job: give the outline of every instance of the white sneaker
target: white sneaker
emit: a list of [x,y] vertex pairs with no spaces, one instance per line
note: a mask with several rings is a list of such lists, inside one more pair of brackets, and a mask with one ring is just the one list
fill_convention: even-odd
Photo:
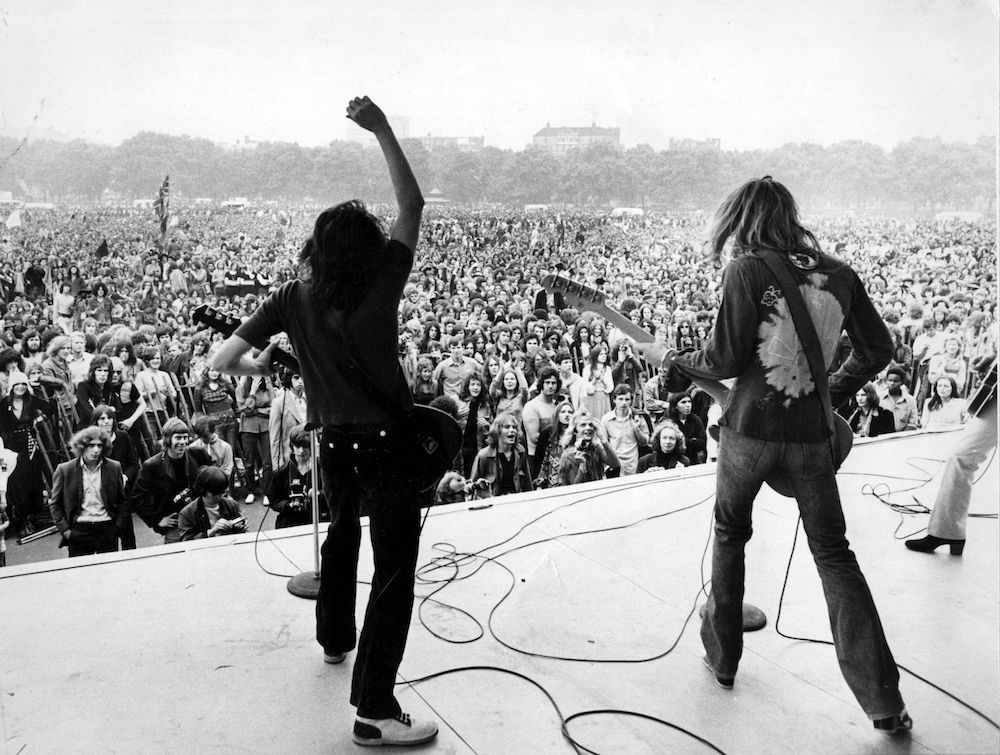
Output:
[[253,493],[251,493],[246,496],[244,503],[250,505],[248,504],[253,504],[255,500],[255,497]]
[[401,713],[396,718],[374,719],[357,717],[354,725],[353,740],[357,744],[367,746],[396,745],[415,745],[427,742],[434,738],[439,730],[436,722],[428,721],[412,720],[408,714]]

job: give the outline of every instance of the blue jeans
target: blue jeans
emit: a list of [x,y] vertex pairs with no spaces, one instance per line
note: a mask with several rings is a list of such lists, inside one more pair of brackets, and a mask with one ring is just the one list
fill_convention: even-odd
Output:
[[399,469],[411,451],[390,427],[363,430],[340,427],[324,427],[319,459],[324,491],[331,509],[331,521],[322,550],[320,588],[316,609],[318,642],[330,653],[347,652],[356,646],[355,608],[357,571],[361,535],[360,516],[367,512],[374,559],[374,574],[355,661],[350,702],[361,717],[381,719],[398,715],[401,709],[393,694],[396,674],[404,653],[412,613],[414,580],[420,533],[418,492]]
[[775,471],[784,471],[792,484],[805,531],[824,590],[837,657],[846,682],[869,718],[876,719],[898,714],[904,707],[898,688],[899,675],[868,586],[846,538],[843,514],[828,443],[784,443],[754,439],[722,426],[719,444],[711,591],[700,632],[710,663],[720,677],[735,678],[743,647],[742,614],[745,569],[744,556],[745,545],[752,535],[752,504],[765,479]]

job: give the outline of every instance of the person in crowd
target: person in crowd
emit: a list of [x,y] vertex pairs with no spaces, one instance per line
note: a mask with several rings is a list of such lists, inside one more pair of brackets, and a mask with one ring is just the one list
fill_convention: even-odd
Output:
[[179,542],[178,513],[185,502],[182,494],[194,479],[200,466],[187,450],[191,439],[189,426],[178,418],[171,418],[164,423],[161,436],[162,450],[150,457],[141,466],[130,496],[131,508],[151,530],[163,536],[166,544]]
[[0,398],[9,394],[9,374],[13,372],[24,372],[24,360],[17,350],[8,347],[0,350]]
[[106,355],[100,354],[94,356],[90,361],[87,377],[76,386],[76,409],[80,425],[84,426],[92,424],[92,414],[96,406],[103,404],[111,404],[114,399],[115,387],[112,381],[112,365],[111,358]]
[[605,479],[607,468],[615,469],[619,468],[619,462],[601,427],[600,422],[584,408],[576,411],[563,439],[562,443],[564,450],[560,462],[560,484],[568,485]]
[[892,413],[894,418],[894,431],[899,432],[918,429],[920,417],[915,398],[910,394],[907,385],[909,381],[905,368],[891,365],[886,372],[885,381],[885,394],[879,402],[879,407]]
[[154,432],[161,431],[168,419],[176,415],[177,390],[170,375],[161,369],[162,357],[157,349],[149,347],[143,356],[144,368],[139,371],[135,378],[135,385],[146,406],[146,418],[148,426]]
[[[293,426],[288,436],[289,444],[288,460],[277,469],[272,476],[270,485],[266,493],[270,508],[277,512],[275,528],[279,529],[313,523],[312,494],[313,483],[311,467],[311,437],[304,424]],[[330,515],[325,496],[321,490],[319,494],[320,521],[329,521]]]
[[583,378],[574,371],[572,354],[564,348],[555,352],[552,362],[557,367],[560,380],[561,390],[573,403],[575,407],[579,406],[581,391],[585,388]]
[[562,456],[564,449],[562,444],[570,427],[575,411],[574,403],[568,399],[564,399],[558,404],[553,423],[540,431],[535,453],[531,466],[538,470],[534,482],[534,487],[542,489],[561,485],[560,468]]
[[592,416],[600,418],[612,409],[610,395],[614,388],[612,369],[608,363],[609,351],[606,345],[602,342],[592,346],[587,362],[584,367],[582,378],[584,382],[584,386],[580,393],[580,407],[586,409]]
[[233,447],[219,436],[214,419],[208,416],[200,416],[193,421],[192,428],[195,438],[188,446],[189,450],[198,449],[204,449],[208,454],[214,465],[219,467],[232,482],[235,471],[235,461]]
[[94,355],[87,351],[87,338],[83,332],[75,331],[70,336],[71,353],[66,361],[74,387],[88,378],[90,363]]
[[686,454],[690,460],[692,465],[703,464],[706,460],[707,434],[702,420],[693,411],[693,399],[689,392],[671,394],[668,400],[670,407],[668,416],[681,430],[685,436]]
[[[969,419],[945,465],[940,487],[934,502],[926,536],[905,541],[907,549],[928,553],[948,544],[951,555],[962,556],[966,540],[966,526],[973,485],[978,469],[997,448],[997,399],[995,391],[985,396],[974,416]],[[996,354],[981,355],[972,365],[974,370],[985,376],[991,369],[995,389]]]
[[51,340],[46,348],[46,358],[41,364],[41,381],[47,392],[54,400],[66,425],[72,427],[76,420],[75,416],[75,386],[73,382],[68,363],[72,353],[72,346],[68,336],[57,336]]
[[489,497],[531,491],[533,488],[527,453],[520,442],[520,426],[516,417],[510,414],[500,414],[494,420],[488,431],[486,445],[476,455],[468,477],[471,481],[477,497]]
[[429,405],[438,394],[438,386],[434,379],[434,367],[432,361],[426,357],[421,357],[417,359],[415,375],[411,384],[411,392],[414,403]]
[[949,375],[937,379],[934,384],[931,397],[925,402],[921,417],[921,427],[927,430],[936,431],[956,429],[966,422],[967,417],[966,412],[967,405],[965,400],[958,397],[958,391],[955,379]]
[[307,413],[306,398],[301,374],[286,369],[281,376],[281,389],[274,398],[271,405],[268,422],[271,462],[271,470],[276,470],[289,462],[289,437],[294,428],[306,422]]
[[950,377],[956,386],[955,397],[963,397],[967,380],[967,368],[965,359],[961,353],[961,342],[957,336],[947,335],[943,341],[943,351],[932,356],[928,368],[928,384],[932,389],[939,379],[943,377]]
[[470,475],[473,462],[481,448],[486,446],[488,432],[494,417],[491,403],[481,373],[473,373],[466,378],[458,396],[459,422],[463,430],[463,441],[462,448],[463,464],[462,471],[467,477]]
[[639,473],[668,470],[678,467],[685,467],[690,466],[690,461],[685,454],[685,438],[683,433],[677,425],[671,420],[665,420],[658,428],[654,434],[651,444],[653,450],[640,458],[637,469]]
[[242,456],[245,468],[247,492],[245,504],[253,504],[258,496],[263,496],[269,484],[272,471],[269,424],[272,401],[272,392],[270,386],[270,377],[259,376],[255,377],[246,376],[237,383],[237,405],[239,409],[239,427]]
[[110,457],[111,443],[108,434],[96,426],[88,426],[77,432],[72,438],[70,443],[76,458],[59,464],[54,470],[49,505],[52,518],[61,536],[60,547],[66,546],[70,557],[112,552],[117,551],[121,532],[130,513],[124,487],[124,477],[121,465]]
[[118,429],[117,412],[114,406],[103,404],[96,406],[91,414],[92,424],[105,432],[108,436],[112,448],[106,457],[120,463],[124,477],[124,487],[129,513],[122,521],[118,531],[122,550],[136,549],[136,542],[129,498],[134,483],[137,478],[140,464],[139,454],[129,434]]
[[229,477],[220,469],[213,465],[205,465],[198,470],[190,487],[188,499],[177,515],[178,520],[179,540],[185,541],[246,532],[247,527],[244,517],[240,514],[239,504],[226,494],[229,488]]
[[33,363],[40,366],[47,356],[41,341],[40,333],[35,328],[28,328],[21,337],[21,355],[24,360],[25,370]]
[[75,294],[73,293],[71,284],[67,281],[60,284],[59,289],[53,296],[53,300],[54,322],[67,333],[73,330],[74,307],[76,302]]
[[629,387],[634,409],[642,409],[642,389],[645,382],[645,373],[642,366],[633,349],[634,343],[631,339],[625,338],[618,345],[616,358],[612,368],[612,379],[615,386],[624,384]]
[[667,387],[665,370],[658,369],[656,375],[648,379],[643,386],[643,398],[642,403],[645,411],[649,413],[656,425],[662,420],[668,418],[670,409],[669,397],[671,392]]
[[[413,266],[424,200],[404,154],[382,111],[367,98],[354,98],[348,108],[348,117],[374,134],[386,158],[399,209],[387,241],[378,221],[357,202],[348,202],[321,212],[299,257],[309,280],[287,282],[269,296],[221,347],[212,364],[221,371],[246,376],[267,376],[270,372],[270,346],[254,359],[249,356],[251,346],[285,330],[302,362],[310,423],[324,426],[320,466],[333,518],[322,551],[320,590],[317,600],[317,636],[327,662],[340,663],[359,642],[350,702],[357,708],[353,740],[363,745],[417,745],[435,738],[438,724],[406,716],[393,693],[397,670],[404,652],[410,620],[419,536],[419,491],[410,474],[395,460],[409,458],[413,451],[388,414],[346,376],[345,354],[339,349],[314,349],[310,344],[342,341],[365,344],[364,350],[356,350],[361,367],[379,389],[406,411],[413,403],[398,364],[398,302]],[[358,642],[354,620],[361,507],[368,509],[375,568],[371,601]]]
[[859,389],[855,397],[856,407],[848,418],[848,423],[855,437],[874,437],[895,432],[895,418],[890,410],[881,409],[874,383],[868,382]]
[[[521,414],[521,420],[523,425],[525,445],[529,457],[533,458],[535,454],[539,436],[542,430],[552,424],[554,419],[556,410],[561,400],[561,384],[557,370],[553,367],[547,366],[540,371],[536,383],[538,387],[538,395],[526,403]],[[536,475],[538,470],[532,470]]]
[[453,335],[448,340],[450,358],[441,362],[434,371],[433,378],[438,388],[438,393],[458,399],[461,388],[468,376],[479,371],[479,364],[474,360],[464,356],[464,342],[461,336]]
[[602,428],[619,462],[618,472],[620,476],[634,475],[637,471],[641,448],[648,447],[650,440],[650,429],[645,419],[634,411],[632,404],[632,390],[628,384],[623,383],[615,386],[612,392],[613,404],[614,408],[600,419]]
[[8,374],[8,395],[0,399],[0,437],[6,450],[19,454],[17,464],[9,475],[7,501],[9,508],[9,517],[16,526],[23,528],[24,534],[29,534],[48,524],[49,517],[43,493],[45,487],[43,451],[37,428],[55,413],[53,403],[35,394],[26,373],[12,372]]
[[497,414],[502,413],[510,413],[521,419],[523,410],[529,401],[528,383],[522,370],[517,367],[502,367],[500,371],[492,380],[489,387],[489,393]]
[[194,397],[195,409],[216,422],[216,431],[236,452],[238,443],[236,411],[236,389],[231,378],[222,374],[210,366],[205,371],[201,381],[195,386]]
[[819,360],[835,351],[843,331],[850,337],[852,351],[829,379],[829,401],[838,407],[889,363],[893,346],[885,326],[856,273],[847,264],[823,252],[814,234],[800,223],[796,201],[784,186],[768,176],[746,182],[721,204],[710,229],[708,246],[713,260],[719,262],[728,245],[733,256],[724,269],[720,306],[709,343],[700,350],[683,354],[671,353],[661,341],[646,345],[644,356],[656,362],[668,359],[668,384],[677,391],[687,388],[693,378],[722,379],[735,378],[719,440],[711,589],[702,619],[701,638],[706,651],[704,662],[721,688],[732,689],[743,650],[744,549],[752,533],[752,505],[766,477],[778,471],[789,475],[828,604],[833,637],[844,678],[876,729],[897,735],[913,728],[899,690],[899,672],[888,645],[871,593],[846,538],[846,526],[836,483],[828,408],[819,396],[805,354],[773,356],[781,344],[800,344],[784,292],[765,261],[769,258],[793,279],[817,328]]

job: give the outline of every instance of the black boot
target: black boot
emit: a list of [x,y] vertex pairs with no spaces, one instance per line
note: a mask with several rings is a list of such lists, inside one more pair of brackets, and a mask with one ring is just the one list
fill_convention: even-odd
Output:
[[924,553],[932,552],[942,545],[949,545],[951,555],[962,555],[965,543],[965,539],[949,539],[939,538],[932,535],[928,535],[923,538],[905,541],[905,544],[908,549]]

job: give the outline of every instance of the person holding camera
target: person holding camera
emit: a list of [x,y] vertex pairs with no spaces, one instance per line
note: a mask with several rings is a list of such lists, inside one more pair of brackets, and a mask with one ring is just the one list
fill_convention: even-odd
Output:
[[229,478],[218,466],[203,466],[196,475],[191,487],[189,500],[178,513],[178,525],[181,541],[214,537],[219,535],[238,534],[246,531],[246,522],[240,511],[238,503],[226,494],[229,488]]
[[559,474],[562,485],[606,479],[605,467],[620,468],[620,463],[603,432],[599,421],[586,410],[581,409],[574,416],[563,445],[565,449],[561,458]]
[[[310,435],[303,423],[291,428],[288,436],[290,453],[289,460],[272,475],[271,482],[266,494],[270,508],[277,512],[275,528],[278,529],[312,523],[311,493],[313,485],[311,466],[311,442]],[[320,520],[329,522],[329,515],[322,491],[320,497]]]

